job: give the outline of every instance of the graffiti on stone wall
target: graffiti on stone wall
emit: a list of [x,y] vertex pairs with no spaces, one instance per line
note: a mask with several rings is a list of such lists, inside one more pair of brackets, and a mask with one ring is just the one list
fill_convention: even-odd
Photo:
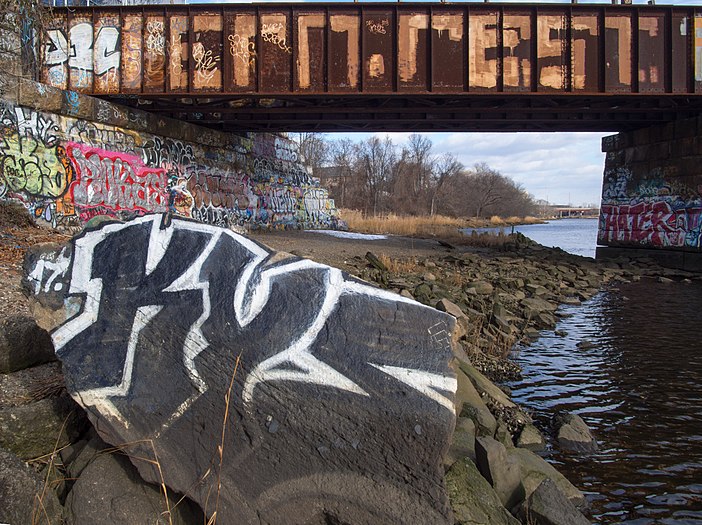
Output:
[[253,173],[256,180],[279,184],[300,186],[307,185],[313,185],[316,183],[306,169],[301,165],[291,163],[277,159],[263,158],[255,158],[253,164]]
[[111,152],[97,148],[69,142],[67,149],[68,156],[75,169],[76,179],[71,188],[74,203],[82,208],[98,208],[115,212],[122,210],[147,213],[166,211],[168,202],[168,182],[165,168],[152,168],[145,166],[137,156],[124,153]]
[[92,122],[83,120],[76,120],[69,129],[69,134],[77,142],[88,145],[95,146],[99,146],[108,145],[115,150],[126,153],[134,154],[136,151],[136,141],[134,135],[117,129],[98,125]]
[[334,202],[328,198],[328,192],[320,188],[313,188],[305,191],[304,194],[303,206],[304,216],[300,219],[306,223],[329,227],[334,227],[335,215]]
[[[234,144],[225,150],[205,147],[173,139],[135,132],[97,122],[39,112],[5,103],[0,109],[0,198],[14,199],[23,203],[37,219],[45,220],[55,226],[77,227],[99,214],[125,219],[153,212],[166,212],[221,226],[245,226],[255,228],[323,228],[337,225],[336,213],[327,193],[302,165],[295,161],[297,153],[294,143],[282,137],[263,135]],[[100,103],[101,120],[116,120],[142,125],[142,115]],[[77,113],[81,100],[76,92],[64,92],[70,95]]]
[[695,208],[683,207],[676,209],[670,203],[663,201],[649,203],[643,202],[632,205],[602,205],[600,223],[600,240],[608,242],[617,241],[657,247],[691,247],[698,248],[702,247],[702,205]]
[[702,185],[696,188],[690,188],[675,180],[669,181],[660,173],[654,171],[648,179],[636,181],[627,167],[606,170],[603,188],[603,199],[601,207],[598,241],[607,244],[631,244],[650,247],[702,248]]
[[1,120],[0,139],[0,198],[10,198],[22,202],[35,217],[44,219],[55,226],[62,222],[64,208],[71,205],[64,206],[64,197],[73,178],[73,171],[63,146],[59,144],[57,135],[60,128],[50,116],[41,114],[31,109],[18,107],[10,108],[6,107]]
[[154,137],[145,141],[143,145],[143,154],[142,156],[144,163],[150,166],[159,166],[163,167],[172,175],[174,174],[179,177],[189,178],[191,170],[195,163],[195,157],[193,149],[191,145],[187,145],[180,141],[168,138]]

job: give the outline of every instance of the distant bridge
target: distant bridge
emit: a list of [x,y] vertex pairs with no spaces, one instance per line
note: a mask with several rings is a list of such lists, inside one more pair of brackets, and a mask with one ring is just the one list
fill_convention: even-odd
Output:
[[599,208],[571,207],[567,206],[549,206],[549,210],[553,215],[561,218],[570,217],[597,217],[599,214]]
[[232,131],[343,130],[621,131],[696,115],[702,110],[702,35],[702,8],[661,6],[496,4],[474,3],[446,4],[298,4],[177,5],[109,8],[104,7],[57,9],[43,46],[41,80],[57,87],[102,96],[164,115]]

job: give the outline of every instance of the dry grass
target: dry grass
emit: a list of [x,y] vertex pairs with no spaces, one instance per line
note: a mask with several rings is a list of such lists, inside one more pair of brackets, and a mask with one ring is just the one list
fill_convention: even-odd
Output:
[[443,216],[409,216],[405,217],[392,214],[383,216],[374,217],[364,216],[361,211],[343,209],[340,216],[346,221],[351,231],[374,234],[388,234],[412,237],[423,237],[438,238],[454,244],[484,247],[500,247],[511,239],[502,231],[496,232],[473,232],[469,235],[462,233],[462,229],[493,227],[506,227],[518,224],[532,224],[544,222],[534,217],[527,217],[523,218],[511,217],[504,219],[494,215],[490,220],[478,219],[455,218]]
[[545,222],[545,221],[536,217],[530,216],[522,217],[512,216],[505,218],[497,216],[492,216],[489,221],[491,226],[502,227],[507,226],[531,224],[541,224]]
[[[235,379],[239,368],[242,351],[237,357],[231,377],[229,386],[225,395],[225,409],[223,417],[221,435],[221,440],[217,450],[219,459],[219,466],[217,474],[217,480],[215,504],[215,509],[209,520],[207,521],[207,525],[216,525],[219,507],[221,488],[221,474],[224,456],[226,432],[228,423],[230,408],[231,397]],[[207,501],[204,510],[207,516]],[[209,493],[208,498],[209,501]]]
[[391,274],[396,274],[419,273],[422,269],[422,268],[415,259],[410,258],[406,259],[394,259],[384,254],[380,254],[378,258],[386,267]]
[[365,216],[360,212],[355,210],[341,210],[341,216],[347,223],[352,231],[379,234],[389,234],[409,236],[442,236],[448,233],[452,234],[461,228],[470,227],[469,221],[443,216],[434,216],[404,217],[393,214],[375,217]]

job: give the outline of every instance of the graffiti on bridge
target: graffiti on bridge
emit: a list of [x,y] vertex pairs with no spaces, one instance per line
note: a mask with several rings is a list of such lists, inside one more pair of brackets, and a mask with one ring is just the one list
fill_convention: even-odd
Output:
[[631,205],[602,205],[600,223],[600,241],[610,242],[615,241],[660,247],[689,247],[698,248],[702,247],[702,206],[673,208],[670,203],[663,201],[643,202]]

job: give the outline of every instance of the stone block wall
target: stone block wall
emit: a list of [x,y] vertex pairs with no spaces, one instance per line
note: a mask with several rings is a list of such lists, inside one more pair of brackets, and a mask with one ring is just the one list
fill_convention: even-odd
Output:
[[606,155],[598,243],[605,246],[702,252],[702,116],[646,128],[603,138],[602,148]]
[[117,105],[103,100],[58,89],[12,75],[3,75],[0,81],[0,199],[20,200],[37,219],[56,227],[80,227],[94,216],[105,215],[126,219],[149,213],[166,211],[220,226],[240,225],[249,228],[329,228],[337,225],[336,211],[333,201],[301,162],[296,144],[285,136],[268,134],[231,135]]

